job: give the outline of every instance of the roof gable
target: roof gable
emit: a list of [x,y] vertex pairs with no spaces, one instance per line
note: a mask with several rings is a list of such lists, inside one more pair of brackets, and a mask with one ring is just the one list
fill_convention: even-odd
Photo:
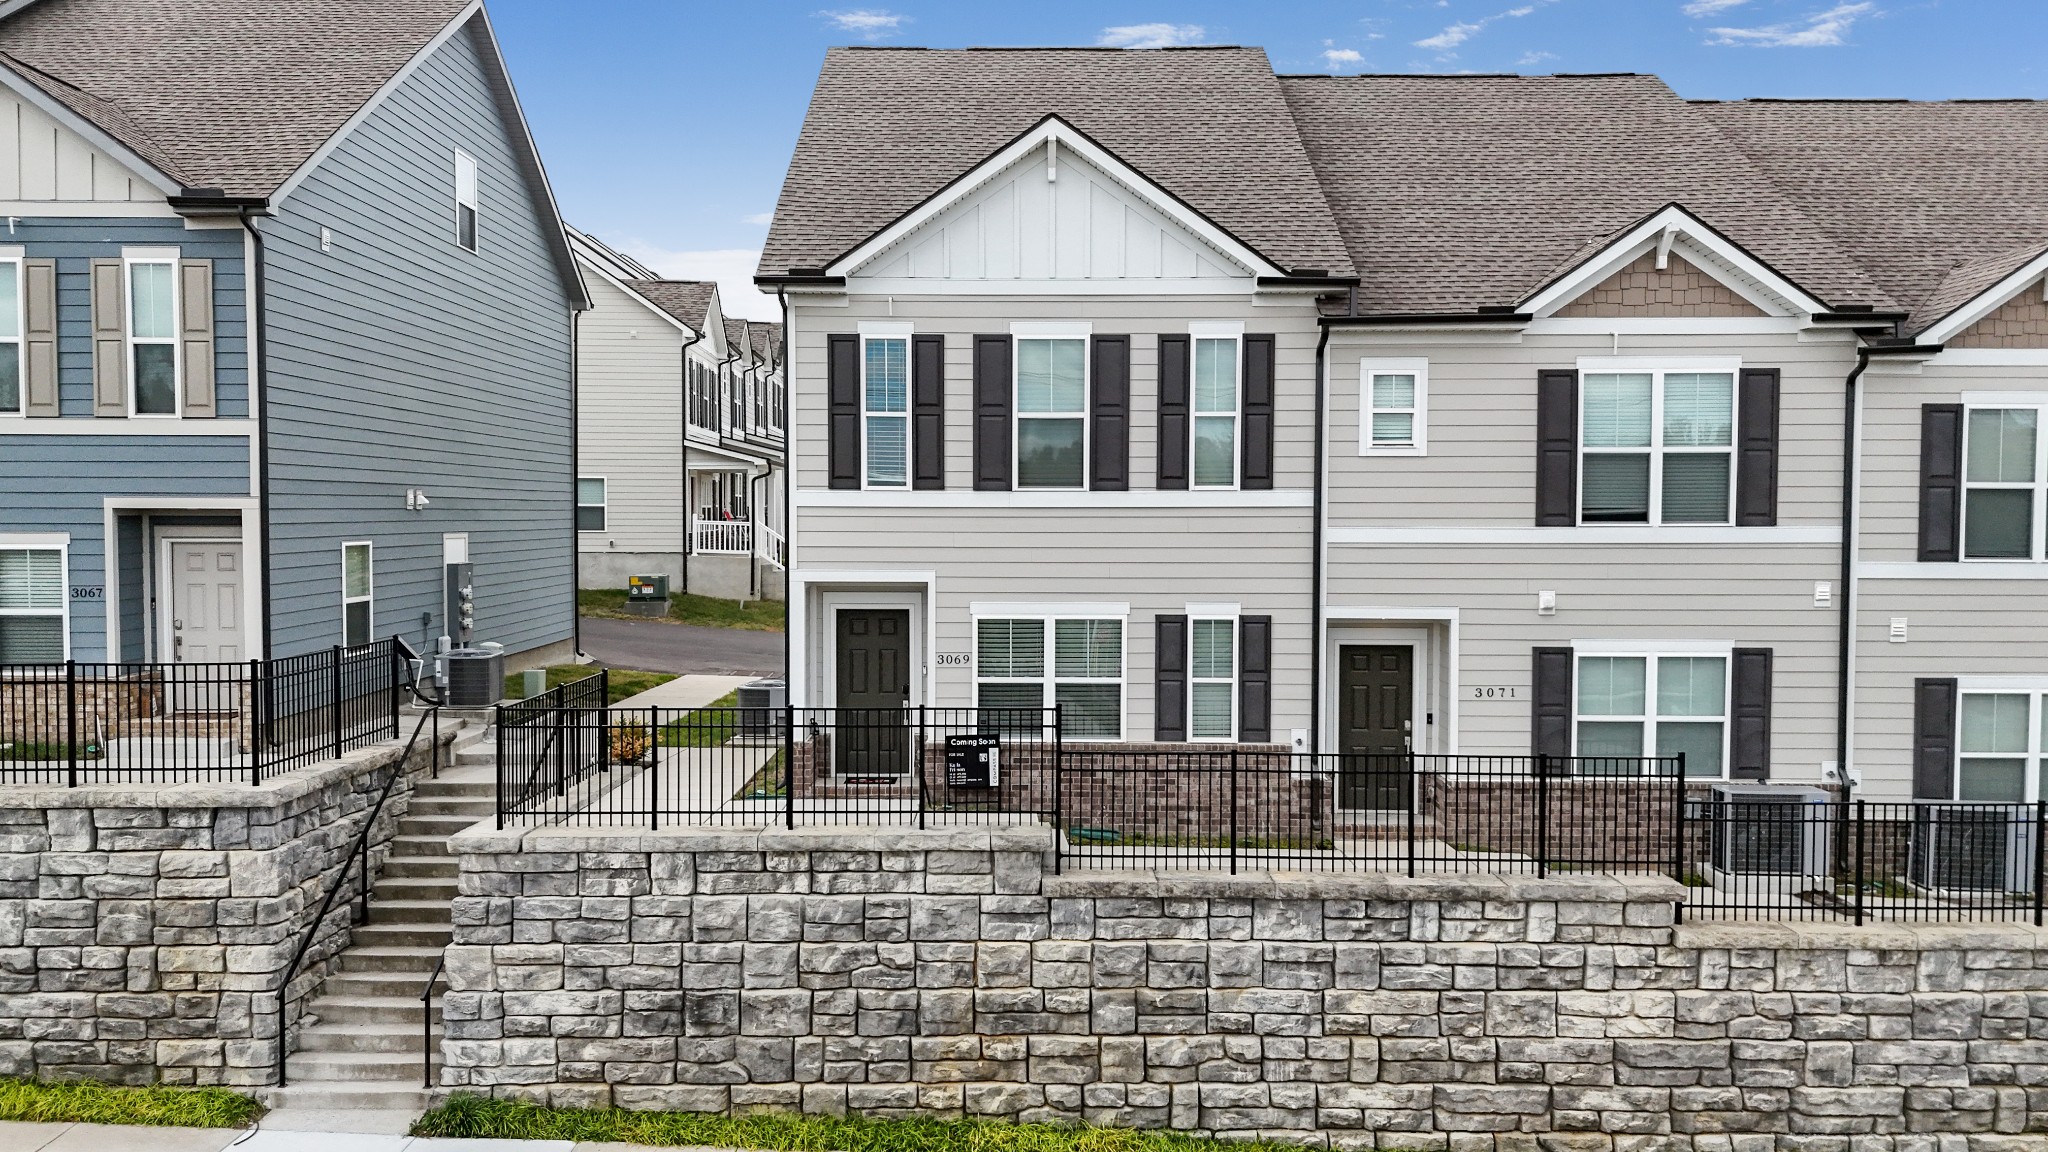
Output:
[[1560,272],[1518,303],[1521,309],[1539,317],[1553,315],[1628,268],[1648,257],[1652,271],[1667,271],[1674,254],[1709,275],[1718,286],[1738,296],[1757,313],[1781,316],[1827,312],[1827,305],[1680,206],[1671,205],[1602,243],[1591,244],[1568,260]]
[[164,202],[166,190],[162,176],[147,162],[105,135],[93,130],[89,120],[82,126],[61,101],[53,110],[48,99],[39,99],[26,75],[0,68],[0,121],[12,130],[0,134],[0,200],[40,202]]
[[[2048,273],[2048,244],[2034,244],[1956,266],[1911,320],[1918,332],[1921,344],[1957,343],[1962,346],[2020,346],[2002,343],[2008,333],[1993,331],[2015,324],[2026,325],[2043,291],[2043,276]],[[2025,300],[2030,291],[2035,301]]]

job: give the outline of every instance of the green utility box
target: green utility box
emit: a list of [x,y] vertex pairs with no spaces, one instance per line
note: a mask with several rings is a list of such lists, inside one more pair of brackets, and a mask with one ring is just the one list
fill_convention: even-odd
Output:
[[669,592],[669,577],[664,574],[636,575],[629,577],[626,608],[630,613],[659,617],[667,615]]

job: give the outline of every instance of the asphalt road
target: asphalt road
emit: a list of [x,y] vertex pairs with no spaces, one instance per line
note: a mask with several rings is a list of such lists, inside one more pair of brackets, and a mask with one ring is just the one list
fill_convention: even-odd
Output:
[[631,620],[585,617],[581,621],[582,650],[608,666],[680,674],[713,674],[779,676],[783,667],[783,633],[694,626],[655,620]]

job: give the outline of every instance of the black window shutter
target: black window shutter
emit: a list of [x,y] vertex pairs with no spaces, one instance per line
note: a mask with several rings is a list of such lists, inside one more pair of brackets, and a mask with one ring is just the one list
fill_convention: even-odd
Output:
[[[1574,653],[1572,648],[1538,648],[1533,649],[1532,678],[1532,754],[1559,757],[1570,756],[1574,674]],[[1553,768],[1553,773],[1564,774],[1567,769]]]
[[1572,526],[1578,524],[1577,471],[1578,446],[1577,441],[1578,375],[1576,370],[1542,370],[1538,372],[1535,517],[1537,526]]
[[1103,491],[1123,491],[1128,489],[1130,336],[1094,336],[1091,346],[1092,368],[1090,488]]
[[944,364],[945,344],[943,335],[914,335],[912,345],[912,424],[911,445],[914,456],[913,488],[923,490],[943,490],[945,485],[944,438]]
[[1189,486],[1189,465],[1191,354],[1190,337],[1183,335],[1160,335],[1158,354],[1158,407],[1157,488],[1163,490],[1186,490]]
[[1735,649],[1732,653],[1733,709],[1732,714],[1730,778],[1766,782],[1770,777],[1770,744],[1773,652],[1769,649]]
[[1240,488],[1247,490],[1266,490],[1273,488],[1275,401],[1275,337],[1271,335],[1246,335],[1243,340],[1242,434]]
[[859,489],[862,485],[861,458],[859,339],[856,335],[828,335],[828,447],[829,487],[833,489]]
[[1922,410],[1918,560],[1925,562],[1958,561],[1960,557],[1962,492],[1963,406],[1956,404],[1925,404]]
[[1002,491],[1011,489],[1011,402],[1011,338],[1006,335],[976,335],[974,339],[974,446],[976,490]]
[[1155,618],[1155,717],[1154,740],[1162,742],[1178,742],[1187,739],[1186,715],[1189,620],[1186,615],[1160,615]]
[[1239,617],[1239,707],[1238,738],[1240,742],[1263,743],[1271,740],[1271,643],[1272,617],[1268,615]]
[[1914,798],[1921,800],[1948,800],[1953,798],[1956,720],[1958,703],[1958,682],[1954,679],[1915,679],[1914,684],[1914,755],[1913,780]]
[[1780,369],[1745,369],[1741,372],[1738,411],[1736,503],[1735,524],[1742,526],[1771,526],[1777,523],[1778,453],[1780,414]]

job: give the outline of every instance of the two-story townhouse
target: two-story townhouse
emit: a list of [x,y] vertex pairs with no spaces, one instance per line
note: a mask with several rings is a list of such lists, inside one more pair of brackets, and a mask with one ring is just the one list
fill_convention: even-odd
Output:
[[579,413],[577,527],[581,586],[588,588],[622,588],[633,575],[666,575],[672,590],[739,599],[781,596],[780,495],[783,472],[779,367],[764,349],[776,345],[774,326],[725,317],[715,282],[665,279],[614,248],[572,228],[570,239],[590,287],[593,308],[580,319],[577,335]]
[[457,631],[449,565],[470,565],[476,638],[535,662],[569,653],[574,631],[572,314],[585,300],[549,188],[481,4],[465,0],[193,3],[182,0],[33,0],[0,8],[0,192],[9,229],[0,249],[0,620],[0,661],[236,661],[359,643],[398,632],[418,646]]
[[[1693,780],[1850,786],[1876,799],[2039,799],[2045,741],[2039,598],[2048,474],[2036,428],[2047,237],[2041,104],[1688,104],[1653,77],[1269,77],[1256,49],[1146,52],[840,50],[827,57],[759,277],[784,294],[793,374],[792,695],[809,705],[1069,703],[1069,735],[1165,742],[1286,739],[1319,751],[1684,758]],[[1361,777],[1339,801],[1351,808],[1401,807],[1403,796]],[[1116,695],[1116,724],[1085,710]],[[926,143],[912,166],[900,134]]]

